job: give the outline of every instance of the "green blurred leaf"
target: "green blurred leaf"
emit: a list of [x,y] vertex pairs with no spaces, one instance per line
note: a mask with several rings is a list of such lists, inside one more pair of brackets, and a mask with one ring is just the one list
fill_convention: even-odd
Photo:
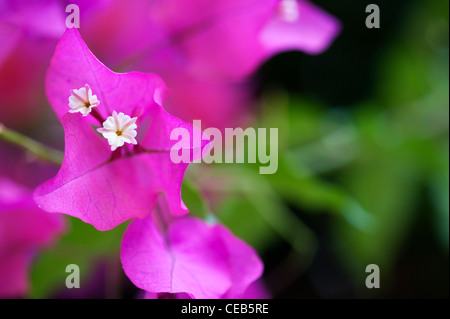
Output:
[[278,242],[279,238],[273,228],[264,220],[261,217],[254,206],[246,199],[241,196],[229,196],[218,208],[216,212],[217,216],[223,224],[227,226],[235,235],[243,240],[253,247],[259,252],[262,253],[270,247]]
[[324,181],[309,173],[306,168],[302,168],[298,163],[292,162],[289,156],[285,157],[281,156],[279,165],[279,169],[277,173],[266,177],[280,196],[289,202],[294,204],[312,213],[331,213],[341,217],[353,226],[362,231],[369,231],[373,220],[373,216],[359,205],[355,199],[347,194],[342,188],[335,184]]
[[[345,223],[340,222],[336,224],[336,247],[342,251],[340,255],[342,261],[350,270],[361,287],[364,286],[364,270],[367,265],[373,263],[378,265],[387,276],[395,261],[417,213],[415,208],[418,203],[420,191],[421,170],[417,163],[412,156],[409,144],[402,140],[401,135],[396,134],[396,125],[391,125],[387,119],[374,116],[370,110],[363,110],[359,116],[358,125],[364,147],[361,151],[361,156],[352,166],[343,170],[340,174],[343,183],[358,202],[375,216],[370,232],[361,232]],[[396,139],[391,139],[390,143],[383,143],[391,136],[396,136]]]
[[[232,170],[222,169],[216,171],[228,176],[235,175],[234,183],[229,186],[240,198],[239,202],[234,202],[232,207],[239,207],[239,210],[232,210],[228,209],[218,214],[219,218],[223,220],[232,230],[240,229],[239,236],[253,242],[256,247],[260,247],[265,243],[266,237],[261,241],[262,236],[273,236],[273,232],[277,233],[280,237],[289,243],[295,251],[309,260],[313,255],[316,243],[315,236],[312,232],[280,199],[266,180],[265,175],[259,175],[252,170],[244,166],[236,167]],[[239,222],[243,219],[243,223]]]
[[449,248],[449,158],[448,139],[446,142],[446,147],[441,148],[440,165],[437,165],[439,172],[431,178],[430,186],[432,194],[432,200],[436,210],[436,215],[433,222],[435,226],[438,237],[442,245],[448,252]]
[[42,252],[36,260],[33,266],[31,276],[31,291],[30,298],[49,298],[59,289],[64,289],[65,285],[65,280],[68,274],[64,272],[68,264],[77,264],[80,268],[80,275],[87,280],[94,270],[94,268],[101,257],[116,255],[119,253],[122,235],[128,223],[124,223],[112,230],[103,232],[97,230],[92,226],[72,217],[66,217],[67,223],[69,228],[67,234],[59,241],[57,245],[50,250]]
[[183,201],[189,210],[190,214],[198,217],[204,219],[208,216],[209,212],[205,202],[204,201],[200,192],[194,184],[189,179],[185,178],[183,179],[181,192]]

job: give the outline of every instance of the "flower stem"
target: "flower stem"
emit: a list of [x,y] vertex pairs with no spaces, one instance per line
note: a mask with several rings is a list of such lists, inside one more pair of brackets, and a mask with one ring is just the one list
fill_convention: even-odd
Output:
[[64,155],[62,152],[46,146],[28,137],[17,132],[7,128],[2,124],[0,122],[0,139],[4,140],[8,142],[19,146],[23,148],[32,153],[38,157],[46,161],[59,165],[61,165]]
[[102,125],[105,120],[104,120],[100,114],[96,109],[92,109],[91,111],[91,115],[96,119],[99,121],[100,125]]

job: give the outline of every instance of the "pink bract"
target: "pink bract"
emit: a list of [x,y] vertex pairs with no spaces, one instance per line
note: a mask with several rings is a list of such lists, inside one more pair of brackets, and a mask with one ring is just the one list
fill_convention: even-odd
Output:
[[261,276],[263,269],[263,265],[255,251],[241,240],[235,237],[230,231],[220,224],[211,225],[199,219],[191,217],[183,217],[174,219],[167,228],[159,227],[150,216],[142,220],[136,220],[131,223],[123,237],[121,251],[121,260],[126,274],[136,286],[148,292],[147,299],[175,294],[174,298],[241,298],[251,283]]
[[[39,186],[35,192],[35,200],[41,208],[49,212],[59,212],[77,217],[101,230],[108,230],[127,220],[134,218],[143,218],[150,213],[160,194],[165,197],[171,213],[176,216],[184,215],[188,212],[181,199],[181,183],[188,163],[174,164],[170,158],[171,147],[178,141],[169,140],[171,131],[176,128],[185,128],[192,135],[202,136],[198,129],[165,112],[161,105],[167,88],[158,75],[134,72],[124,74],[114,73],[94,57],[76,29],[67,29],[57,47],[47,73],[46,84],[46,92],[49,100],[64,128],[65,134],[65,157],[61,168],[56,177]],[[72,90],[82,87],[87,83],[101,102],[95,109],[104,120],[114,112],[121,112],[132,117],[138,117],[137,147],[127,145],[113,154],[107,140],[94,130],[102,125],[93,115],[84,117],[79,113],[69,113],[68,98]],[[192,141],[190,145],[183,145],[191,150],[204,147],[208,141]]]
[[[297,50],[312,54],[320,53],[328,47],[340,31],[340,24],[338,20],[312,4],[308,1],[300,0],[257,0],[227,1],[187,0],[183,1],[173,0],[157,0],[152,3],[150,12],[153,20],[172,40],[172,48],[177,48],[177,55],[172,50],[173,58],[184,63],[184,70],[202,79],[241,79],[251,73],[261,64],[273,55],[282,51],[291,50]],[[297,17],[291,20],[285,19],[280,12],[284,2],[289,2],[297,12]]]

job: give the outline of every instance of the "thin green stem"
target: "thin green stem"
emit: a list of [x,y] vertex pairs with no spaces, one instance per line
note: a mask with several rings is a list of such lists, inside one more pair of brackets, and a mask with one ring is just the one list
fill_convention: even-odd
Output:
[[4,140],[10,143],[21,147],[25,149],[31,153],[44,160],[54,164],[61,165],[64,155],[62,152],[46,146],[22,134],[7,128],[4,125],[0,123],[0,139]]

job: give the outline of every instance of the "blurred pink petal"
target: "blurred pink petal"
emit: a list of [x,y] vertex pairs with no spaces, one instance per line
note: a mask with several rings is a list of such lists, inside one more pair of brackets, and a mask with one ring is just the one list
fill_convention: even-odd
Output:
[[61,2],[57,0],[4,0],[0,5],[0,99],[2,103],[0,107],[0,121],[10,126],[17,126],[29,123],[39,115],[39,107],[45,103],[45,99],[43,82],[46,68],[54,45],[65,29],[65,15],[64,8]]
[[0,99],[2,102],[0,106],[0,121],[6,125],[13,127],[27,124],[39,118],[43,113],[41,107],[45,104],[44,81],[45,72],[51,53],[53,45],[52,40],[45,39],[41,39],[33,41],[19,37],[9,53],[0,65]]
[[32,192],[26,189],[5,178],[0,178],[0,297],[17,297],[25,295],[29,288],[28,278],[30,264],[38,249],[51,245],[64,230],[63,216],[48,214],[37,208],[32,199]]
[[260,39],[266,51],[265,56],[268,57],[283,51],[294,50],[299,50],[311,54],[317,54],[322,52],[327,49],[335,38],[339,33],[341,28],[340,23],[337,19],[314,5],[308,1],[302,0],[298,0],[298,5],[299,17],[294,21],[287,21],[282,19],[279,14],[274,14],[261,32]]
[[15,25],[20,28],[22,33],[26,36],[34,38],[40,37],[47,38],[57,38],[64,32],[66,15],[65,11],[65,7],[61,1],[55,0],[4,0],[4,2],[0,8],[0,21],[10,24]]
[[300,13],[297,20],[285,21],[279,13],[284,1],[280,0],[210,1],[202,0],[178,1],[172,0],[156,0],[151,3],[151,17],[156,26],[152,28],[159,36],[150,36],[151,49],[144,63],[138,64],[144,69],[156,72],[161,75],[172,90],[167,106],[173,113],[185,120],[201,119],[206,128],[210,126],[220,128],[247,125],[249,121],[251,99],[248,86],[244,80],[272,55],[288,50],[298,50],[313,54],[320,53],[328,47],[340,31],[340,24],[335,18],[305,1],[289,0]]
[[152,2],[153,6],[152,16],[171,38],[173,43],[184,57],[185,63],[184,70],[189,73],[201,78],[240,78],[254,70],[263,57],[258,37],[259,32],[269,18],[276,5],[276,0],[248,0],[236,2],[195,0],[191,1],[159,1]]
[[262,279],[259,279],[251,284],[247,289],[244,294],[243,299],[271,299],[271,296],[264,283]]
[[[158,228],[150,216],[142,220],[136,220],[131,223],[123,237],[121,252],[121,258],[125,273],[136,286],[150,293],[156,294],[160,297],[166,294],[188,294],[194,298],[203,299],[230,297],[237,298],[244,292],[248,285],[261,275],[263,266],[256,252],[224,227],[218,224],[210,225],[199,219],[190,217],[175,218],[166,229]],[[184,295],[172,297],[189,297]],[[146,297],[155,297],[155,295],[149,295]]]
[[184,120],[190,122],[201,119],[202,129],[210,127],[218,128],[222,130],[226,127],[231,127],[244,126],[249,123],[251,116],[251,109],[250,86],[246,83],[236,83],[202,80],[196,78],[182,73],[175,73],[166,75],[166,80],[171,90],[166,102],[166,108]]
[[3,63],[12,51],[14,47],[18,41],[20,37],[20,33],[17,27],[0,21],[0,43],[2,44],[0,48],[0,68]]
[[[160,0],[152,2],[152,17],[156,21],[172,40],[172,45],[178,49],[183,57],[185,71],[202,79],[240,79],[250,74],[271,55],[287,50],[300,50],[307,53],[316,54],[325,50],[340,31],[340,24],[335,18],[303,0],[248,0],[236,2],[222,1],[190,0],[191,1]],[[287,2],[298,15],[285,17],[286,13],[282,13]]]
[[[139,53],[148,50],[160,49],[164,44],[165,39],[161,30],[150,18],[151,1],[145,0],[134,0],[130,1],[116,0],[103,0],[99,1],[81,0],[75,0],[72,2],[78,4],[83,15],[82,25],[79,30],[83,38],[93,53],[103,62],[108,65],[114,66],[129,58],[133,61],[136,53],[138,58],[142,58]],[[90,18],[84,18],[87,11]]]

